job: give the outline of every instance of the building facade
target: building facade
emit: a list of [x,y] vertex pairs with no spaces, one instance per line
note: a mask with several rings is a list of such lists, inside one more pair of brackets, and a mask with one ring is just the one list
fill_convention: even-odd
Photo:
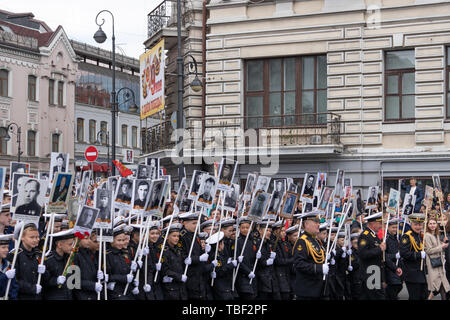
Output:
[[71,158],[70,167],[74,171],[73,161],[74,144],[73,140],[75,108],[75,84],[77,68],[77,62],[75,53],[63,28],[59,26],[54,32],[44,22],[34,19],[33,13],[13,13],[0,10],[0,126],[6,128],[12,123],[13,132],[9,134],[11,138],[8,142],[0,138],[0,166],[9,167],[10,161],[17,161],[19,148],[17,132],[20,127],[20,136],[21,162],[30,163],[32,173],[49,170],[51,152],[58,152],[69,153]]
[[[271,177],[291,177],[300,184],[306,172],[324,171],[328,173],[328,185],[334,186],[337,168],[345,170],[345,176],[352,179],[353,186],[367,189],[371,185],[383,186],[384,193],[391,187],[397,188],[398,179],[417,176],[422,184],[431,184],[431,174],[440,173],[444,191],[449,191],[450,168],[448,164],[450,156],[449,54],[450,38],[449,1],[429,0],[324,0],[268,1],[211,0],[206,7],[207,27],[203,49],[205,58],[204,99],[200,129],[202,141],[200,146],[193,143],[185,149],[193,152],[221,147],[225,156],[244,156],[238,179],[245,179],[248,172],[259,171],[261,164],[268,166],[278,158],[278,169]],[[270,149],[275,155],[252,164],[251,155],[265,152]],[[160,155],[169,160],[169,151]],[[248,138],[254,134],[258,137],[256,141]]]
[[[110,51],[71,40],[71,43],[80,61],[76,78],[75,111],[75,151],[76,167],[78,172],[90,169],[92,165],[97,176],[107,176],[107,160],[112,158],[111,98],[112,84],[112,55]],[[141,128],[138,108],[139,104],[139,61],[133,58],[116,54],[116,86],[118,114],[116,120],[116,159],[122,162],[131,169],[136,169],[141,147]],[[90,164],[85,160],[84,153],[89,145],[93,145],[98,149],[99,155],[97,160],[94,164]],[[127,159],[127,151],[133,153],[133,160]]]

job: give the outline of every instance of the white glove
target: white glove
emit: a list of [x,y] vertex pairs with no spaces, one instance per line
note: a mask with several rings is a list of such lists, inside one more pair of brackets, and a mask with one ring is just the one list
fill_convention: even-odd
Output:
[[276,252],[273,252],[273,250],[270,254],[270,258],[273,259],[277,258],[276,257]]
[[132,261],[131,264],[131,270],[134,272],[136,272],[137,268],[137,263],[134,261]]
[[40,274],[44,274],[46,270],[46,268],[44,264],[39,264],[38,267],[38,273]]
[[352,255],[352,249],[351,248],[347,250],[348,255]]
[[142,268],[143,263],[140,259],[137,263],[140,269],[141,268]]
[[214,271],[212,272],[211,273],[211,278],[214,279],[216,278],[216,272]]
[[134,287],[133,291],[132,289],[132,294],[136,295],[139,294],[139,290],[138,287]]
[[62,276],[58,276],[57,279],[57,284],[60,285],[64,284],[66,280],[66,277],[61,275]]
[[200,262],[201,261],[202,262],[206,262],[208,259],[209,255],[206,253],[205,253],[203,254],[199,257]]
[[335,257],[336,255],[336,250],[334,249],[333,248],[332,252]]
[[335,260],[333,257],[331,260],[331,265],[335,265]]
[[187,280],[187,276],[183,274],[181,280],[183,281],[181,282],[186,282]]
[[131,283],[133,279],[133,275],[131,274],[127,274],[127,283]]
[[117,283],[113,282],[110,282],[112,283],[108,283],[107,288],[112,291],[113,289],[114,291],[115,285]]
[[348,271],[350,272],[354,269],[353,268],[350,264],[348,267]]
[[7,273],[5,273],[8,279],[13,279],[15,277],[16,271],[15,269],[11,269],[7,271],[5,272]]
[[168,276],[164,276],[163,279],[163,283],[171,283],[173,280],[173,278]]
[[42,286],[38,284],[36,284],[36,294],[40,294],[42,290]]
[[136,253],[136,257],[137,255],[138,257],[143,255],[143,251],[141,249],[137,249]]
[[139,280],[137,279],[136,278],[133,282],[134,286],[137,287],[139,286]]
[[215,266],[213,267],[217,267],[218,263],[218,261],[217,260],[213,260],[211,263]]
[[187,257],[184,261],[185,265],[189,265],[193,262],[192,261],[191,257]]
[[151,286],[149,284],[145,284],[143,288],[144,292],[148,292],[147,293],[151,291]]
[[251,274],[248,275],[248,278],[252,279],[255,278],[255,275],[253,271],[249,273]]
[[238,262],[241,263],[242,263],[243,259],[243,256],[239,256],[238,258]]
[[146,256],[149,254],[149,248],[147,247],[146,246],[143,250],[143,255]]
[[328,253],[326,257],[326,258],[328,262],[331,258],[331,255]]
[[426,255],[425,251],[421,251],[421,258],[424,259],[425,259]]
[[104,275],[102,271],[100,270],[98,271],[97,272],[97,280],[102,280],[104,279]]
[[395,257],[397,260],[401,258],[399,257],[401,257],[399,252],[397,252],[395,256]]
[[346,256],[346,252],[344,251],[341,256],[343,258],[347,257]]
[[205,252],[208,253],[210,252],[211,248],[211,247],[207,242],[205,245]]
[[96,282],[95,285],[95,291],[98,293],[102,291],[103,286],[98,282]]
[[108,282],[109,280],[109,275],[107,274],[105,274],[105,282]]
[[256,255],[256,259],[260,259],[262,255],[260,251],[258,251]]
[[161,270],[161,263],[159,262],[160,263],[156,263],[156,264],[155,267],[156,265],[156,270],[159,271]]
[[230,264],[232,262],[232,258],[230,256],[227,261],[227,264]]
[[323,275],[327,275],[329,271],[329,267],[328,264],[329,263],[325,264],[322,265]]
[[343,252],[347,252],[347,247],[342,247]]
[[269,266],[273,264],[274,260],[271,258],[270,258],[266,260],[266,265]]
[[231,261],[234,267],[237,267],[237,260],[233,260]]

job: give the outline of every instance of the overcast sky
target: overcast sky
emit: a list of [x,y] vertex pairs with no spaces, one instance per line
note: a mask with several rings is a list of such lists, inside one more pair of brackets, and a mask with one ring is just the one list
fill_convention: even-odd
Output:
[[112,49],[111,37],[112,33],[112,21],[111,16],[107,13],[102,13],[101,17],[105,18],[105,23],[102,28],[108,37],[104,44],[97,44],[93,38],[94,33],[99,29],[95,23],[95,17],[100,10],[107,9],[113,13],[115,20],[116,52],[125,54],[138,59],[140,54],[144,53],[144,47],[143,43],[146,39],[147,35],[147,14],[157,6],[163,0],[89,0],[66,1],[60,0],[0,0],[0,9],[17,13],[28,12],[32,12],[36,19],[44,21],[53,30],[62,25],[69,38],[75,40],[97,46],[108,50]]

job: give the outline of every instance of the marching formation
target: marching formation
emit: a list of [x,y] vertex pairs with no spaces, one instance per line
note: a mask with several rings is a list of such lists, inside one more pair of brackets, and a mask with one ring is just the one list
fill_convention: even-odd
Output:
[[36,300],[335,300],[396,300],[405,284],[410,300],[426,300],[440,294],[441,299],[447,299],[449,267],[447,229],[449,198],[444,199],[438,174],[433,176],[433,187],[427,185],[424,191],[412,177],[408,185],[400,180],[398,190],[392,188],[385,194],[380,186],[369,187],[366,202],[362,198],[362,190],[353,188],[342,170],[338,170],[334,187],[327,187],[326,173],[306,174],[302,185],[296,185],[291,178],[272,178],[249,173],[242,192],[239,184],[233,184],[238,165],[236,161],[225,159],[216,166],[213,174],[194,170],[189,187],[185,177],[174,191],[170,178],[160,167],[158,159],[147,158],[135,174],[117,162],[120,176],[94,180],[88,170],[77,180],[74,174],[61,167],[55,167],[50,174],[33,176],[28,164],[11,164],[9,183],[5,183],[7,168],[0,168],[3,203],[0,218],[0,295],[3,299]]

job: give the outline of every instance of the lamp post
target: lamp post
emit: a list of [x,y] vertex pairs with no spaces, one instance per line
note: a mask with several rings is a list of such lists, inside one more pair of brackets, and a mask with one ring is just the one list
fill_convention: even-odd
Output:
[[[0,137],[5,141],[9,141],[11,137],[10,136],[8,133],[9,132],[16,135],[17,136],[18,150],[18,162],[20,162],[20,157],[23,152],[21,150],[21,127],[20,127],[15,123],[10,123],[6,129],[5,128],[1,128],[0,131]],[[14,129],[13,126],[17,127],[16,128],[16,132],[18,133],[14,133]]]
[[[109,135],[108,131],[104,130],[100,130],[97,134],[97,144],[102,145],[101,139],[106,135],[107,156],[107,176],[109,177],[110,156],[109,149]],[[100,139],[99,140],[99,135],[100,137]]]
[[[112,75],[112,93],[111,91],[112,98],[111,113],[112,119],[111,123],[112,127],[112,160],[116,160],[116,111],[117,113],[116,106],[115,77],[116,66],[115,65],[115,44],[114,21],[114,17],[112,13],[108,10],[102,10],[96,15],[95,21],[99,28],[95,34],[94,33],[94,38],[97,43],[102,43],[106,41],[107,37],[103,30],[101,28],[105,21],[106,20],[102,19],[102,23],[98,23],[98,18],[101,13],[106,12],[110,13],[112,18],[112,70],[113,68]],[[115,165],[111,164],[112,171],[112,175],[115,176]]]

